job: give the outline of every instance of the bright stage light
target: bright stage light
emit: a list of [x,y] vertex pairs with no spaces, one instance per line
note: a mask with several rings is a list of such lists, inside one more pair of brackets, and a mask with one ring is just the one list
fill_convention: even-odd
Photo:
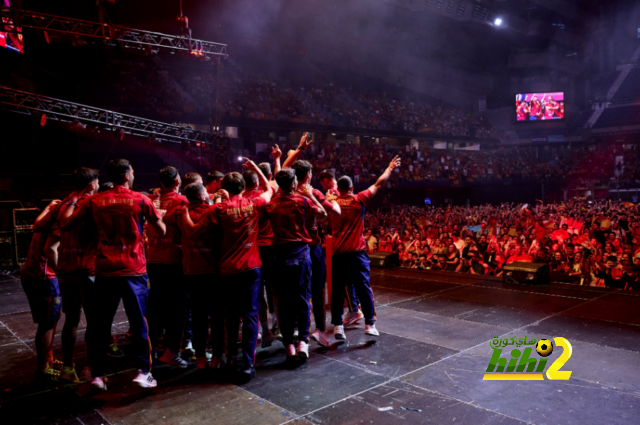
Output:
[[494,22],[495,25],[497,26],[501,26],[503,22],[501,18],[496,18]]
[[237,159],[239,160],[237,161],[242,161],[243,158],[240,156],[239,155]]

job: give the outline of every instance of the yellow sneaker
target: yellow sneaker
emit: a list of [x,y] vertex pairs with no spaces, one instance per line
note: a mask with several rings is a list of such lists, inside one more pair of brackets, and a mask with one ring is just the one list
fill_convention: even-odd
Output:
[[47,367],[44,371],[40,371],[36,372],[35,377],[35,381],[38,383],[45,383],[58,381],[60,376],[60,372],[52,368],[47,366]]
[[62,372],[61,370],[59,380],[65,380],[74,383],[79,383],[80,381],[77,375],[74,367],[63,367]]

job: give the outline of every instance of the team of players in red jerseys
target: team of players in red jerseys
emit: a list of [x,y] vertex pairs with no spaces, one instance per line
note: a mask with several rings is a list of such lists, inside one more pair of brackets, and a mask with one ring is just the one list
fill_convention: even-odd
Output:
[[[261,325],[263,347],[270,346],[279,332],[289,358],[308,359],[310,338],[323,346],[329,346],[325,328],[324,290],[326,278],[324,235],[332,237],[331,321],[335,340],[345,340],[344,327],[364,318],[366,335],[378,336],[366,244],[363,236],[365,207],[401,162],[396,156],[374,186],[355,195],[351,179],[345,176],[337,180],[330,171],[321,172],[320,181],[327,196],[311,187],[312,165],[298,157],[312,143],[306,133],[296,151],[291,151],[281,168],[278,145],[272,149],[275,165],[274,174],[269,163],[255,164],[246,158],[244,174],[211,172],[204,187],[201,176],[191,172],[180,195],[181,177],[173,166],[160,171],[161,188],[148,195],[131,191],[135,172],[127,159],[112,160],[106,169],[113,187],[99,192],[98,171],[84,167],[73,172],[77,190],[61,201],[53,201],[37,218],[29,254],[20,276],[37,327],[37,380],[64,380],[79,382],[72,359],[77,329],[84,308],[86,320],[87,365],[82,374],[95,390],[106,390],[105,366],[114,318],[121,299],[129,322],[128,338],[132,344],[138,371],[133,385],[151,389],[158,384],[150,373],[152,358],[179,368],[189,367],[179,351],[186,343],[198,369],[224,367],[234,379],[245,381],[255,377],[254,359]],[[62,334],[63,362],[53,361],[52,344],[61,311],[66,315]],[[242,360],[236,358],[240,320],[242,324]],[[269,327],[267,310],[278,327]],[[312,311],[316,329],[310,333]],[[349,313],[343,318],[346,295]],[[158,348],[164,348],[162,355],[156,354]]]

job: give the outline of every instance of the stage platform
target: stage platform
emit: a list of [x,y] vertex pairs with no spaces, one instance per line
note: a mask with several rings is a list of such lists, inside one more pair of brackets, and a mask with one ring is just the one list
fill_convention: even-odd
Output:
[[[141,390],[130,386],[135,371],[130,357],[112,361],[108,393],[90,395],[88,384],[36,387],[31,383],[35,364],[33,336],[36,329],[18,279],[0,276],[0,424],[216,424],[225,425],[248,424],[272,425],[285,424],[525,424],[640,424],[640,297],[637,293],[564,284],[537,287],[506,284],[496,279],[450,273],[442,274],[397,269],[372,271],[372,276],[380,337],[365,337],[362,325],[347,330],[347,342],[339,344],[330,337],[331,347],[326,349],[311,343],[311,358],[295,368],[285,363],[284,347],[279,343],[257,353],[257,377],[246,385],[238,386],[220,381],[213,373],[201,373],[193,367],[182,371],[156,364],[152,370],[160,385],[156,390]],[[566,338],[573,346],[572,356],[561,370],[573,371],[570,380],[560,381],[483,381],[492,352],[490,343],[495,337],[506,338]],[[113,329],[126,352],[128,348],[122,337],[127,329],[126,315],[119,309]],[[85,365],[84,322],[78,335],[77,368]],[[548,366],[563,352],[559,347],[550,356]],[[56,358],[61,358],[59,334],[56,339]],[[513,347],[506,347],[504,358]]]

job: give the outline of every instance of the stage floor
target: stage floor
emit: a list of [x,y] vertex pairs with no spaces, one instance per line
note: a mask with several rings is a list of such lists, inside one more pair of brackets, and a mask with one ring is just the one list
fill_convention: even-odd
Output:
[[[437,423],[510,424],[640,424],[640,297],[635,293],[562,284],[540,287],[505,285],[500,281],[467,276],[398,270],[374,270],[372,275],[380,336],[376,338],[364,336],[363,325],[347,330],[347,343],[338,344],[331,338],[332,345],[328,350],[311,343],[311,359],[297,368],[286,366],[284,348],[280,343],[257,353],[257,377],[242,387],[218,381],[192,368],[180,371],[157,363],[152,370],[160,385],[156,390],[140,390],[129,385],[135,372],[130,357],[112,363],[108,393],[89,395],[88,384],[36,387],[31,384],[35,362],[33,337],[35,330],[19,280],[0,276],[0,423],[5,424],[247,424],[418,424]],[[526,336],[533,339],[563,337],[571,342],[574,353],[562,370],[573,371],[569,381],[482,381],[492,353],[489,343],[497,336],[505,338]],[[117,313],[113,331],[127,351],[126,343],[121,339],[128,326],[123,309]],[[79,368],[85,364],[84,327],[82,323],[76,351]],[[59,334],[56,339],[56,358],[61,358]],[[549,358],[548,365],[561,354],[558,348]]]

